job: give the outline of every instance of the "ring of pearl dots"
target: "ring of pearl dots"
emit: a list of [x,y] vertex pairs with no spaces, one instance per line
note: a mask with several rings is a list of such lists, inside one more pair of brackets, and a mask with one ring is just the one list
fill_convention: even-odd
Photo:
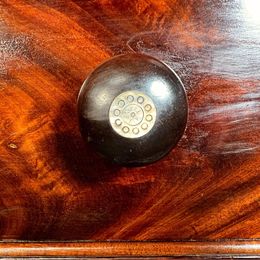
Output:
[[151,130],[154,125],[156,118],[156,109],[154,104],[151,98],[143,93],[138,91],[126,91],[117,96],[113,101],[110,107],[109,113],[109,117],[110,123],[114,131],[120,135],[124,137],[131,138],[137,138],[142,136],[146,134]]

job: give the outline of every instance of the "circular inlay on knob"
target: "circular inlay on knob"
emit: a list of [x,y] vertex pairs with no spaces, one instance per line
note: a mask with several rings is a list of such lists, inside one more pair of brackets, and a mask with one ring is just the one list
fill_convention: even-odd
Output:
[[83,138],[90,143],[102,154],[113,161],[121,164],[136,165],[150,163],[159,159],[169,152],[178,142],[184,132],[186,126],[188,109],[187,101],[185,91],[181,82],[176,73],[163,63],[152,57],[140,54],[125,54],[113,58],[105,62],[95,69],[89,76],[84,83],[80,91],[78,101],[78,108],[80,127]]
[[120,135],[127,138],[138,138],[148,133],[153,127],[156,120],[156,109],[154,104],[151,98],[143,93],[135,90],[130,91],[126,91],[116,96],[112,103],[110,107],[109,113],[109,117],[110,123],[114,131]]

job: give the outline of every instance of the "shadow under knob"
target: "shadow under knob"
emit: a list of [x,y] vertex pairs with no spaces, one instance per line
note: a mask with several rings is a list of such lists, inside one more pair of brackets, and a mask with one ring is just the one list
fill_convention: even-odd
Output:
[[113,58],[103,63],[94,70],[85,81],[80,91],[78,99],[78,111],[81,134],[85,140],[93,145],[98,152],[115,162],[128,165],[140,165],[150,163],[159,159],[169,152],[176,145],[183,134],[186,126],[187,121],[188,107],[186,95],[183,85],[176,73],[163,63],[152,57],[140,54],[125,54]]

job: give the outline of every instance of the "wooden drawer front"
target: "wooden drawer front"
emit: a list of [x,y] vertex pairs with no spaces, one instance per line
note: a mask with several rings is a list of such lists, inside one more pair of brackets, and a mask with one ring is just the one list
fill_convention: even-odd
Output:
[[[0,5],[0,237],[3,241],[62,241],[81,240],[102,241],[106,240],[135,241],[224,241],[234,241],[247,239],[246,245],[252,243],[251,250],[259,250],[259,228],[260,120],[260,23],[256,12],[260,7],[258,1],[187,1],[153,0],[115,1],[111,0],[39,1],[1,0]],[[98,64],[115,55],[130,52],[142,53],[154,56],[167,64],[178,73],[187,91],[189,106],[189,118],[186,132],[176,148],[168,155],[156,163],[142,167],[127,168],[109,163],[84,144],[79,132],[76,111],[76,102],[79,89],[86,77]]]

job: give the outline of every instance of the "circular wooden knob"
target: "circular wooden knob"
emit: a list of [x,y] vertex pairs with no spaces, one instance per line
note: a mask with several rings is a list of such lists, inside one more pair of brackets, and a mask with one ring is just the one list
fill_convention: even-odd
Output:
[[91,73],[82,86],[79,94],[78,103],[79,122],[82,135],[84,139],[95,147],[97,151],[113,161],[121,164],[138,165],[150,163],[159,159],[169,152],[176,145],[183,134],[186,126],[188,110],[187,98],[182,84],[176,73],[163,63],[152,57],[139,54],[125,54],[113,58],[105,62],[98,67]]

